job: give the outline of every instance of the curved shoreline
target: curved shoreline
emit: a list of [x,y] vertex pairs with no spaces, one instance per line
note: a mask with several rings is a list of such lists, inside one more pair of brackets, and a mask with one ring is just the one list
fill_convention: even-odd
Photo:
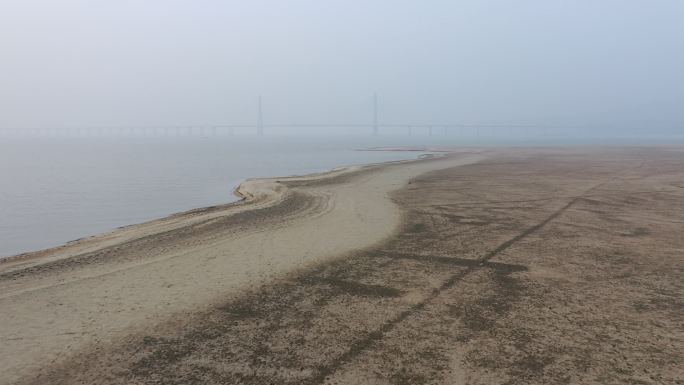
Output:
[[[307,180],[314,181],[322,181],[339,175],[373,167],[380,167],[388,165],[420,161],[428,158],[420,155],[416,158],[376,163],[357,164],[338,167],[325,171],[285,176],[246,178],[233,189],[232,194],[240,199],[236,201],[215,205],[194,208],[187,210],[171,213],[162,217],[136,223],[120,226],[110,230],[82,237],[51,247],[0,257],[0,273],[26,264],[41,263],[43,259],[52,257],[65,258],[88,252],[94,247],[101,247],[98,242],[106,241],[113,237],[118,242],[132,239],[126,233],[159,224],[170,224],[178,220],[185,220],[195,216],[205,215],[209,213],[222,213],[237,207],[238,212],[252,208],[263,207],[276,203],[283,191],[282,186],[277,184],[278,181]],[[445,154],[428,154],[428,157],[434,157],[445,156]],[[250,204],[259,206],[250,208]]]
[[[0,337],[5,343],[0,350],[0,378],[12,383],[24,376],[39,373],[44,363],[62,359],[87,346],[103,344],[125,337],[133,331],[153,327],[161,322],[195,312],[242,291],[257,287],[284,275],[372,245],[390,236],[399,227],[401,212],[387,195],[421,173],[480,161],[481,155],[456,155],[448,157],[352,167],[306,176],[249,180],[241,185],[240,193],[246,195],[242,201],[202,211],[192,211],[129,227],[75,243],[30,259],[3,264],[0,279],[0,322],[3,326]],[[68,354],[63,354],[64,346],[69,346]]]

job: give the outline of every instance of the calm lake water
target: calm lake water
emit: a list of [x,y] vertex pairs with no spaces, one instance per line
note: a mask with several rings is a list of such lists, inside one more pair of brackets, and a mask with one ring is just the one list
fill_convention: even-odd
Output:
[[233,189],[246,178],[300,174],[323,171],[339,166],[415,158],[419,154],[408,152],[377,152],[353,151],[358,148],[401,145],[407,142],[383,138],[332,138],[322,139],[250,137],[211,138],[184,137],[170,138],[0,138],[0,257],[55,246],[78,238],[103,232],[122,226],[162,217],[176,212],[234,201]]

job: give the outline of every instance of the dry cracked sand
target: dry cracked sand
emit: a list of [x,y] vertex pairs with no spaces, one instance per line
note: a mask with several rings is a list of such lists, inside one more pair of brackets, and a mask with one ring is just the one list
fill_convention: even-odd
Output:
[[[270,226],[265,223],[299,213],[302,222],[326,217],[334,191],[357,182],[355,189],[394,170],[405,170],[394,187],[382,193],[397,211],[397,227],[379,221],[370,227],[388,225],[393,230],[361,248],[313,259],[294,269],[290,265],[263,279],[263,284],[224,293],[210,285],[211,301],[194,303],[173,290],[163,300],[182,303],[175,312],[163,312],[154,321],[138,316],[138,323],[98,341],[84,334],[74,337],[79,349],[65,349],[50,361],[34,362],[12,380],[17,383],[42,384],[684,384],[684,161],[683,148],[570,148],[494,149],[449,157],[461,162],[450,164],[444,159],[363,169],[325,178],[280,181],[289,188],[287,197],[263,209],[204,223],[149,236],[98,258],[99,253],[61,258],[49,269],[39,262],[7,269],[0,277],[3,289],[26,290],[19,282],[45,282],[111,263],[110,258],[136,264],[151,252],[163,254],[189,240],[215,244],[239,227],[257,233]],[[327,236],[342,237],[367,220],[358,210],[345,228]],[[172,277],[177,280],[204,281],[202,270]],[[326,242],[313,233],[297,242],[323,245],[313,251],[325,249]],[[9,357],[25,343],[17,339],[12,347],[0,348],[1,357]],[[53,304],[46,303],[44,309],[34,309],[32,317],[51,317]],[[12,309],[6,297],[0,304],[3,313]],[[78,259],[95,258],[84,267],[77,266]],[[254,250],[241,249],[254,259]],[[102,306],[121,306],[115,300]],[[40,347],[40,331],[34,331]],[[174,258],[159,263],[173,264]]]

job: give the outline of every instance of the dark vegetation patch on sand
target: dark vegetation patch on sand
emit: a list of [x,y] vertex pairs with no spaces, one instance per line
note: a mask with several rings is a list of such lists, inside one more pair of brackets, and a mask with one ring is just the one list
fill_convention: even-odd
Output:
[[684,153],[664,150],[626,149],[598,151],[512,151],[482,163],[429,173],[415,179],[392,198],[405,210],[405,224],[399,234],[378,247],[312,269],[189,318],[182,326],[151,331],[147,336],[135,336],[106,354],[84,354],[46,376],[61,383],[229,384],[371,384],[562,384],[589,383],[682,384],[681,360],[684,355],[684,303],[683,256],[684,190],[672,186],[684,184]]

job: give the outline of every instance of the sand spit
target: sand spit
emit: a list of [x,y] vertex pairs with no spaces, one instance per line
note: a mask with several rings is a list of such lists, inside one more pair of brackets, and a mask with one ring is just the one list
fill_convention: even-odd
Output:
[[[43,377],[26,380],[34,384],[384,384],[681,384],[684,376],[680,362],[684,354],[684,256],[684,153],[681,149],[605,148],[601,149],[559,148],[551,149],[500,149],[489,151],[481,162],[424,172],[390,195],[403,214],[399,230],[375,246],[299,271],[239,296],[224,295],[224,300],[195,313],[172,317],[155,327],[128,334],[110,344],[94,344],[40,371]],[[339,177],[340,188],[360,179]],[[360,177],[377,178],[383,171]],[[306,188],[323,188],[318,181]]]
[[426,172],[468,164],[485,159],[482,154],[464,153],[446,157],[342,169],[314,176],[251,180],[243,184],[238,191],[245,199],[243,203],[195,210],[74,242],[61,247],[29,254],[0,263],[0,384],[11,384],[23,379],[37,379],[38,383],[55,383],[45,377],[51,368],[66,363],[84,350],[99,351],[132,335],[147,332],[162,324],[179,323],[204,309],[291,273],[376,244],[388,238],[400,227],[401,210],[389,198],[390,193],[405,186],[412,179]]

